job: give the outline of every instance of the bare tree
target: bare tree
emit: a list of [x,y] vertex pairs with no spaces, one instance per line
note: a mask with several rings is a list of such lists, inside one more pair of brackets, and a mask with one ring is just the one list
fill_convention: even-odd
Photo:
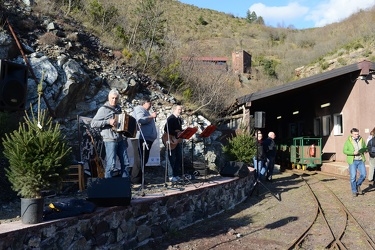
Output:
[[201,111],[207,115],[209,115],[213,118],[233,101],[236,92],[234,84],[233,84],[235,76],[231,72],[226,69],[225,65],[218,65],[214,62],[209,63],[200,61],[193,58],[191,58],[182,62],[180,70],[185,84],[180,87],[181,88],[180,92],[190,93],[184,97],[189,99],[189,101],[197,105],[194,109],[193,113]]

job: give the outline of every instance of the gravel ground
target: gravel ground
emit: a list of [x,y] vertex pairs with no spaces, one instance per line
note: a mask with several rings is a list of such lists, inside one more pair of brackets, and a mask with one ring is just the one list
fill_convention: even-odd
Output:
[[[314,220],[316,208],[313,198],[301,178],[292,171],[286,171],[274,176],[274,182],[268,182],[260,184],[258,189],[246,201],[235,208],[224,213],[181,231],[170,234],[161,242],[150,244],[147,249],[205,249],[287,249],[290,245]],[[348,178],[339,178],[319,174],[317,176],[323,180],[326,186],[332,189],[370,236],[375,240],[375,228],[373,223],[370,219],[375,212],[375,206],[373,202],[375,193],[373,187],[369,187],[368,182],[364,183],[365,195],[356,197],[352,197]],[[365,244],[353,244],[349,242],[345,242],[352,249],[367,249]]]

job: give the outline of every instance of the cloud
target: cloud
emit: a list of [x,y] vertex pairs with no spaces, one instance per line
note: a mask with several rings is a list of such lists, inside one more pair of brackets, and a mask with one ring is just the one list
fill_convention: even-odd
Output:
[[308,12],[309,8],[301,5],[296,2],[292,2],[285,6],[267,6],[261,3],[255,3],[249,7],[250,12],[255,12],[258,16],[262,16],[267,25],[269,22],[272,26],[277,25],[285,26],[285,23],[288,27],[292,23],[299,19],[303,18]]
[[291,2],[287,5],[281,6],[267,6],[262,3],[255,3],[248,8],[250,12],[254,11],[258,16],[262,16],[266,24],[265,25],[286,27],[290,25],[296,26],[304,28],[309,27],[321,27],[335,22],[339,22],[361,10],[365,10],[371,7],[375,6],[374,0],[320,0],[313,3],[309,2],[309,6],[302,5],[297,1]]
[[307,15],[305,19],[313,21],[316,27],[321,27],[335,22],[339,22],[357,12],[361,10],[365,10],[375,5],[374,0],[359,0],[355,1],[351,0],[331,0],[325,3],[323,2],[319,4]]

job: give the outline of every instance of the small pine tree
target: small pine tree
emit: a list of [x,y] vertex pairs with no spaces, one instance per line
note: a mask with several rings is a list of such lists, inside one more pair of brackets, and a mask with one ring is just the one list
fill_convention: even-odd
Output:
[[255,156],[256,152],[255,138],[249,134],[241,134],[229,139],[228,145],[224,146],[223,150],[226,155],[228,156],[229,160],[234,161],[244,162],[250,164],[253,162],[253,157]]
[[5,169],[7,177],[12,185],[12,189],[17,192],[22,198],[37,198],[41,197],[41,191],[48,189],[52,189],[57,190],[61,188],[61,183],[68,171],[68,167],[70,163],[70,157],[71,147],[68,146],[60,130],[60,124],[52,122],[52,118],[47,119],[45,110],[41,112],[40,107],[40,98],[42,94],[42,80],[38,87],[38,93],[39,97],[38,104],[38,115],[36,118],[33,113],[31,119],[25,110],[24,122],[19,123],[19,129],[5,135],[3,139],[4,155],[9,161],[10,167]]
[[255,23],[257,19],[257,15],[253,10],[251,13],[249,9],[246,14],[246,21],[249,23]]
[[51,118],[46,121],[45,111],[41,113],[40,122],[34,116],[31,118],[26,114],[24,123],[20,123],[19,129],[14,131],[3,138],[4,154],[9,160],[10,166],[6,170],[6,174],[12,185],[12,189],[17,192],[22,198],[35,198],[40,197],[42,190],[51,189],[59,189],[62,180],[67,174],[70,158],[71,149],[66,143],[61,133],[59,123],[53,124]]

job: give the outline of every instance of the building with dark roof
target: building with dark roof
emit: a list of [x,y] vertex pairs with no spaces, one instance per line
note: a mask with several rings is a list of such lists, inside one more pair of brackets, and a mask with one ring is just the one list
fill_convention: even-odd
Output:
[[351,128],[355,127],[359,129],[361,136],[367,139],[371,130],[375,127],[375,81],[374,77],[375,69],[375,63],[366,60],[361,62],[346,66],[279,86],[246,95],[239,97],[233,105],[229,107],[225,116],[233,118],[225,121],[226,126],[233,129],[241,122],[254,127],[254,113],[261,111],[265,112],[265,127],[261,129],[265,135],[270,131],[274,131],[277,135],[276,140],[279,145],[292,145],[292,138],[303,136],[312,136],[322,138],[322,146],[323,158],[329,156],[332,160],[332,155],[336,161],[345,161],[345,156],[342,151],[344,143],[350,133]]

